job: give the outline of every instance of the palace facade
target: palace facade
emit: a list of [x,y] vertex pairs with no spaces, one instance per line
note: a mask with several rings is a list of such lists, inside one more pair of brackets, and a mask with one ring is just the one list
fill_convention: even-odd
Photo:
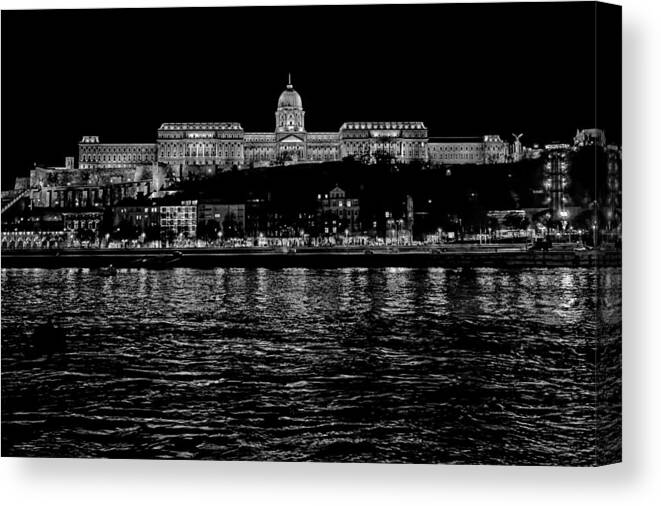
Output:
[[322,162],[340,160],[348,156],[369,158],[381,153],[388,155],[401,162],[422,161],[443,164],[472,163],[505,163],[510,156],[510,144],[501,140],[496,134],[477,138],[430,139],[424,122],[399,121],[385,122],[346,122],[335,132],[308,132],[305,127],[305,113],[301,97],[290,82],[279,97],[275,114],[275,129],[271,132],[245,132],[239,122],[220,122],[163,123],[158,130],[156,143],[122,144],[101,143],[98,136],[84,136],[79,144],[79,168],[126,168],[156,162],[172,167],[178,175],[183,177],[190,171],[205,172],[234,167],[239,168],[285,163]]
[[472,138],[430,138],[427,127],[421,121],[384,121],[346,122],[335,132],[308,132],[305,127],[305,112],[300,94],[294,89],[290,80],[278,99],[275,114],[275,129],[270,132],[245,132],[239,122],[207,122],[163,123],[157,131],[155,143],[104,143],[95,135],[84,136],[78,146],[78,166],[73,157],[67,157],[65,167],[36,167],[31,172],[32,204],[41,207],[59,207],[97,205],[107,205],[118,199],[152,193],[161,189],[167,182],[214,174],[223,170],[296,163],[317,163],[341,160],[349,156],[369,163],[382,155],[404,163],[418,161],[435,165],[501,163],[517,160],[517,153],[511,144],[494,135]]

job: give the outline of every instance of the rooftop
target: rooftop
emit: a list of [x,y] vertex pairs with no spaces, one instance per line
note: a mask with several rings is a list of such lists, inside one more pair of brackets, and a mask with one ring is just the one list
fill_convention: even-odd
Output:
[[177,130],[181,131],[190,130],[243,130],[239,122],[187,122],[183,123],[163,123],[158,130]]
[[467,136],[465,137],[430,137],[429,140],[430,143],[482,143],[484,138],[476,136],[472,137]]
[[423,122],[395,121],[378,121],[376,122],[346,122],[342,125],[341,130],[354,130],[377,129],[381,130],[388,129],[397,129],[401,130],[412,129],[426,129],[426,128]]

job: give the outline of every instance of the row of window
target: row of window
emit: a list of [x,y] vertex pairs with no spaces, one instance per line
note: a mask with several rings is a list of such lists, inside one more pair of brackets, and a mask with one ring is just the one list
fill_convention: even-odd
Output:
[[[240,156],[241,143],[232,143],[219,146],[214,144],[200,145],[185,145],[185,152],[183,145],[161,148],[161,155],[166,158],[179,156],[200,157],[208,156],[212,157],[235,158]],[[117,163],[155,160],[154,154],[137,153],[132,155],[127,153],[117,154],[102,154],[81,154],[82,168],[90,168],[86,163],[112,162]],[[370,149],[383,150],[394,152],[401,151],[402,156],[421,156],[421,149],[415,146],[405,145],[403,150],[398,149],[397,144],[360,142],[362,143],[346,143],[347,152],[353,154],[367,153]],[[467,159],[482,152],[482,146],[459,145],[457,146],[431,146],[431,152],[437,155],[438,151],[445,153],[452,153],[441,156],[442,159]],[[311,159],[317,159],[332,160],[336,158],[337,147],[308,147],[308,153]],[[266,147],[246,147],[246,156],[251,159],[262,160],[269,160],[273,155],[273,146]],[[502,149],[496,148],[488,148],[489,152],[500,153]],[[467,153],[457,153],[458,149],[463,150]],[[298,146],[290,149],[301,150]]]
[[190,219],[196,216],[196,208],[178,208],[162,207],[161,210],[161,216],[167,218]]
[[459,150],[470,151],[481,151],[484,147],[480,144],[470,145],[460,144],[456,144],[440,146],[430,144],[430,148],[433,152],[440,151],[455,151]]
[[93,153],[114,153],[118,152],[127,153],[144,153],[151,152],[155,151],[156,147],[152,145],[146,146],[138,146],[127,144],[129,145],[123,145],[105,146],[101,145],[89,146],[81,146],[81,151]]
[[196,230],[197,226],[196,221],[171,220],[167,219],[161,219],[160,224],[161,228],[178,229],[192,230],[192,231]]
[[434,158],[440,159],[463,159],[480,160],[483,158],[478,154],[456,153],[452,153],[448,154],[443,154]]
[[165,222],[161,221],[161,229],[168,229],[175,230],[180,233],[182,232],[186,232],[192,235],[194,235],[196,231],[197,227],[196,223],[187,223],[169,222]]
[[67,227],[65,228],[72,229],[88,229],[95,230],[97,227],[97,220],[90,219],[92,220],[73,220],[67,223]]
[[208,144],[166,145],[161,147],[160,152],[161,157],[167,158],[180,156],[197,157],[235,157],[240,156],[241,143],[224,143],[219,145],[215,144]]
[[344,210],[332,210],[333,214],[334,214],[341,218],[345,218],[350,219],[352,218],[357,219],[359,212],[357,209],[353,210],[346,210],[342,209]]
[[184,132],[158,132],[158,139],[173,139],[196,138],[213,138],[225,140],[226,139],[243,139],[243,133],[230,133],[226,132],[218,133],[211,132],[207,133],[189,133],[184,136]]
[[[330,207],[335,208],[350,207],[355,206],[358,204],[351,200],[331,200],[330,203]],[[323,203],[326,204],[328,203]]]
[[439,145],[430,144],[429,147],[432,152],[442,151],[446,152],[451,151],[449,152],[461,150],[466,151],[482,151],[484,150],[492,152],[502,152],[507,151],[507,147],[500,145],[486,145],[479,144],[467,145],[463,144]]
[[81,154],[81,162],[120,162],[151,161],[155,160],[155,154],[146,154],[123,154],[109,155],[87,154]]

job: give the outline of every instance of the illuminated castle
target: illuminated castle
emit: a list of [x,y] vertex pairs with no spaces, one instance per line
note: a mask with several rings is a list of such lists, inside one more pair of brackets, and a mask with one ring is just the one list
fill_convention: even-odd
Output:
[[308,132],[305,127],[305,113],[301,96],[293,87],[291,78],[279,97],[275,113],[275,127],[273,132],[245,132],[239,122],[207,122],[163,123],[158,130],[155,143],[104,143],[95,135],[84,136],[80,142],[77,168],[73,157],[68,157],[64,167],[36,167],[31,172],[30,185],[33,191],[33,203],[38,206],[55,207],[63,205],[93,205],[97,202],[106,203],[139,193],[148,194],[161,189],[166,182],[211,175],[225,170],[294,163],[312,163],[336,161],[351,157],[369,163],[382,155],[400,163],[419,161],[433,165],[503,163],[512,160],[511,146],[497,135],[469,138],[430,138],[426,126],[420,121],[384,121],[346,122],[335,132]]

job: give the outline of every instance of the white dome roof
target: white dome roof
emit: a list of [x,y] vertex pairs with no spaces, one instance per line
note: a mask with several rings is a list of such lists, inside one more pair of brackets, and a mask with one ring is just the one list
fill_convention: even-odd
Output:
[[278,108],[293,108],[302,109],[302,100],[299,94],[295,91],[290,82],[285,89],[281,94],[278,101]]

